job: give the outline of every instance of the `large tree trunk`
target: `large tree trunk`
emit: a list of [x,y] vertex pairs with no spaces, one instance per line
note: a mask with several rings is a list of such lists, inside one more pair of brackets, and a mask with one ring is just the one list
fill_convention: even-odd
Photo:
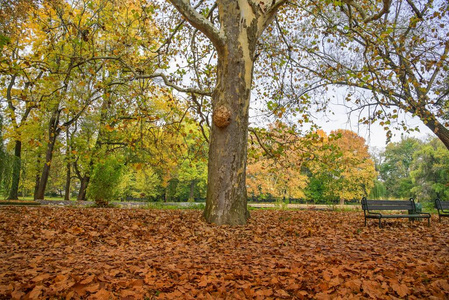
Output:
[[199,13],[186,0],[169,0],[184,17],[195,27],[206,35],[214,45],[218,53],[217,84],[212,96],[213,120],[210,138],[207,199],[204,214],[206,221],[220,225],[225,224],[234,225],[245,224],[249,216],[247,208],[246,177],[246,164],[249,108],[255,48],[259,37],[277,12],[279,6],[283,4],[284,0],[263,1],[231,0],[217,0],[220,28],[215,27],[209,20]]
[[204,216],[207,222],[218,224],[228,224],[233,225],[246,224],[249,214],[247,207],[246,172],[248,125],[250,97],[254,60],[255,48],[259,35],[262,31],[260,19],[265,17],[261,14],[254,14],[253,9],[248,2],[224,1],[220,10],[222,28],[228,38],[222,48],[218,48],[217,85],[212,96],[213,118],[210,140],[208,171],[208,184],[206,205]]
[[16,140],[15,143],[14,155],[13,160],[13,164],[12,177],[11,186],[8,197],[8,200],[14,200],[18,199],[18,192],[20,179],[21,165],[21,153],[22,143],[20,140]]
[[[218,224],[229,224],[233,225],[244,224],[249,216],[247,208],[246,175],[246,166],[249,106],[251,81],[252,61],[246,62],[242,52],[242,47],[233,39],[227,47],[231,48],[224,57],[219,57],[218,72],[218,84],[213,96],[214,121],[211,129],[208,170],[208,184],[206,204],[204,215],[207,222]],[[246,77],[247,71],[251,75]]]

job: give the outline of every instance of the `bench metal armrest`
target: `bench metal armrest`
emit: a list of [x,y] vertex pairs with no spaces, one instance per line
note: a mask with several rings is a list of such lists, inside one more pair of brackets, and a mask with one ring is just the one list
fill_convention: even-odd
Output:
[[430,213],[422,212],[414,212],[414,214],[423,215],[427,215],[425,216],[431,217],[431,214]]

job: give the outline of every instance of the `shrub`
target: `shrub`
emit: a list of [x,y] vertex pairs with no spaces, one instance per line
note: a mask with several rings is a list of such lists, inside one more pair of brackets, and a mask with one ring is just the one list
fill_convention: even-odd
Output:
[[109,157],[103,162],[98,163],[95,168],[93,172],[87,192],[88,198],[93,200],[97,206],[102,207],[106,207],[110,206],[110,202],[116,198],[119,191],[118,189],[122,174],[123,164],[114,157]]

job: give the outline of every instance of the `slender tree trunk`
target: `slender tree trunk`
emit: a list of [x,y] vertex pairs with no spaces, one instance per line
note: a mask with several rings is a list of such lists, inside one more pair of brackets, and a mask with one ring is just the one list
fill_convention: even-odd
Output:
[[[75,161],[74,164],[74,169],[80,182],[80,187],[78,193],[77,200],[79,201],[83,201],[87,200],[87,188],[90,181],[90,175],[93,169],[93,165],[94,165],[93,161],[93,157],[91,156],[88,167],[88,169],[84,175],[85,176],[82,176],[80,171]],[[96,149],[99,144],[98,140],[97,140],[95,148]],[[97,151],[93,151],[94,154]]]
[[71,155],[70,150],[70,144],[69,140],[70,136],[69,132],[69,128],[67,128],[66,131],[66,144],[67,142],[66,148],[67,146],[66,155],[66,180],[64,196],[64,200],[70,200],[70,194],[71,176],[71,166],[70,159]]
[[50,172],[51,164],[53,156],[53,152],[56,141],[60,131],[57,127],[59,123],[59,107],[53,111],[53,113],[49,125],[49,135],[47,144],[46,157],[36,194],[35,195],[35,200],[44,199],[45,192]]
[[94,166],[94,156],[100,151],[101,147],[101,137],[103,136],[104,132],[103,128],[105,124],[107,116],[107,112],[111,104],[110,99],[104,99],[102,103],[100,117],[99,130],[97,139],[95,143],[94,148],[91,155],[87,171],[82,178],[81,174],[77,168],[74,168],[81,182],[80,187],[77,198],[78,202],[79,201],[87,200],[87,190],[90,180],[90,175],[92,174]]
[[[38,187],[39,189],[40,177],[40,173],[38,172],[36,172],[35,181],[34,198],[34,199],[38,199],[37,197]],[[41,162],[41,155],[39,154],[36,161],[37,166],[39,169]]]
[[64,193],[64,200],[70,200],[70,195],[71,177],[71,165],[69,161],[66,165],[66,181]]
[[56,136],[50,140],[47,145],[46,156],[45,162],[43,166],[43,169],[41,174],[39,183],[36,195],[35,196],[35,200],[44,199],[45,192],[50,172],[51,164],[52,159],[53,155],[54,146],[56,141]]
[[77,198],[78,201],[82,201],[86,200],[86,198],[87,188],[90,180],[90,176],[86,175],[82,178],[79,191]]
[[8,200],[14,200],[18,199],[18,192],[20,179],[21,165],[21,153],[22,143],[20,140],[16,140],[15,143],[14,155],[13,160],[13,166],[12,175],[11,186],[8,197]]
[[194,191],[196,184],[197,181],[195,180],[191,180],[190,185],[189,197],[188,201],[190,202],[194,202]]

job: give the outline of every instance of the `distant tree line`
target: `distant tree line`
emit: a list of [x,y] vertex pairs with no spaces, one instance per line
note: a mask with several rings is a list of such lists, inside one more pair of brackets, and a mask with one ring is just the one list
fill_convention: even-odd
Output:
[[406,199],[412,197],[423,202],[431,202],[436,198],[449,199],[449,152],[440,140],[434,138],[424,141],[412,138],[408,138],[395,143],[388,144],[385,150],[375,155],[376,168],[380,174],[371,193],[371,197],[379,199]]

